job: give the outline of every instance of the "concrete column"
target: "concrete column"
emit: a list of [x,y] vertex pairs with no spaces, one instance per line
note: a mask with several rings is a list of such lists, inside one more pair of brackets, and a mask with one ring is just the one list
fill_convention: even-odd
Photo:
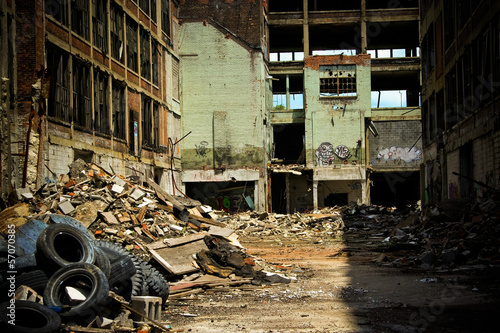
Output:
[[367,42],[366,35],[367,37],[366,28],[366,0],[361,0],[361,37],[360,39],[361,43],[360,47],[361,49],[361,53],[366,53],[367,47]]
[[313,208],[316,209],[318,208],[318,180],[314,179],[313,182]]
[[285,179],[286,177],[286,183],[285,187],[286,195],[286,213],[288,214],[292,213],[290,211],[291,204],[290,203],[290,175],[291,174],[287,173]]
[[309,42],[309,34],[308,13],[308,0],[303,0],[303,44],[304,56],[306,56],[310,55]]

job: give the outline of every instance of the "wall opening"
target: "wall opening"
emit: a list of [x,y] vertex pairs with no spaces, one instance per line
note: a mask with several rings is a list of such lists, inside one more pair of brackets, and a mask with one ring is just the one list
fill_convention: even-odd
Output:
[[371,197],[371,203],[375,205],[380,205],[390,207],[396,206],[396,207],[401,208],[420,199],[420,172],[386,172],[384,173],[374,173],[370,175],[371,185],[370,191]]
[[282,125],[273,125],[274,143],[274,157],[278,163],[289,164],[299,164],[304,163],[305,159],[304,142],[305,131],[304,124],[286,124]]
[[271,176],[271,184],[272,206],[272,212],[282,214],[287,214],[287,205],[286,182],[286,173],[273,173]]
[[203,204],[210,205],[213,209],[222,210],[231,213],[252,210],[255,208],[255,201],[254,197],[255,185],[255,181],[233,181],[229,182],[196,182],[185,183],[186,189],[186,195],[191,198],[199,201]]

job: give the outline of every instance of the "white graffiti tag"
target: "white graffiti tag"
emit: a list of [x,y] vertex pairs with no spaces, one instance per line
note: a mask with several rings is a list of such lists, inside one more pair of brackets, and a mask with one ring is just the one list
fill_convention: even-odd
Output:
[[335,153],[339,158],[344,159],[348,158],[350,156],[350,152],[348,148],[347,147],[343,145],[336,146]]
[[327,142],[323,142],[317,149],[316,151],[317,165],[322,166],[331,165],[333,164],[335,159],[333,155],[334,155],[334,149],[332,144]]
[[409,163],[416,160],[420,160],[422,157],[422,150],[418,149],[414,147],[410,148],[402,148],[395,146],[384,148],[378,151],[377,159],[383,159],[387,161],[394,161],[401,160],[407,163]]

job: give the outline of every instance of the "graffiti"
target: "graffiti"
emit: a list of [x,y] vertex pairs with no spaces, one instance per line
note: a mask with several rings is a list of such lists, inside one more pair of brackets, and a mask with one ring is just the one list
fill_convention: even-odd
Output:
[[316,152],[317,164],[317,165],[322,166],[332,165],[333,164],[335,159],[333,155],[334,155],[334,151],[332,143],[324,142],[317,148]]
[[351,190],[357,190],[361,187],[361,183],[359,182],[353,182],[350,184],[348,184],[349,188],[351,188]]
[[350,152],[348,148],[347,147],[343,145],[340,145],[335,148],[335,155],[336,155],[341,159],[346,159],[350,156]]
[[377,159],[383,159],[387,161],[394,161],[401,160],[407,163],[417,160],[420,160],[422,157],[422,150],[418,149],[414,147],[410,148],[402,148],[395,146],[384,148],[378,151]]
[[208,142],[204,141],[201,141],[199,145],[195,144],[195,146],[196,156],[205,157],[206,157],[207,152],[207,148]]
[[219,197],[218,196],[217,201],[219,208],[219,210],[222,210],[226,212],[237,212],[240,208],[242,201],[242,197],[238,195],[234,195],[234,196],[227,197],[227,196],[223,197]]
[[450,199],[456,199],[460,198],[460,190],[458,186],[454,183],[450,183],[449,186],[449,195],[448,195]]

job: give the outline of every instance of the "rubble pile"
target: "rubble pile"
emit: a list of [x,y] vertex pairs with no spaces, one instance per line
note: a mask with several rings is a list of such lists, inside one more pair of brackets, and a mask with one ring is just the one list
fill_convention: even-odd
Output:
[[236,230],[236,232],[239,236],[250,235],[271,236],[278,235],[282,237],[308,236],[323,237],[329,237],[334,236],[342,232],[345,227],[343,219],[342,209],[338,207],[330,207],[308,213],[280,214],[270,213],[247,212],[219,218],[219,221],[223,221],[229,227]]
[[[97,165],[78,160],[69,166],[70,172],[59,177],[58,182],[49,182],[33,193],[28,188],[16,190],[11,197],[11,206],[0,212],[0,231],[4,237],[0,239],[0,274],[1,306],[7,307],[12,296],[24,306],[28,316],[43,314],[67,328],[72,324],[70,331],[78,332],[84,325],[112,331],[137,331],[144,321],[164,332],[168,326],[148,317],[148,310],[132,321],[134,301],[148,303],[139,297],[157,297],[161,305],[165,305],[168,299],[179,299],[208,289],[249,284],[257,285],[290,282],[290,278],[272,272],[274,266],[265,264],[262,260],[247,255],[239,243],[235,232],[217,219],[217,214],[209,207],[188,198],[171,196],[151,179],[144,182],[137,176],[124,177],[107,171]],[[53,327],[37,322],[39,332],[58,331]],[[15,247],[10,248],[9,235],[15,235]],[[14,270],[17,276],[15,281],[6,280]],[[23,322],[17,322],[17,327],[22,327]]]

